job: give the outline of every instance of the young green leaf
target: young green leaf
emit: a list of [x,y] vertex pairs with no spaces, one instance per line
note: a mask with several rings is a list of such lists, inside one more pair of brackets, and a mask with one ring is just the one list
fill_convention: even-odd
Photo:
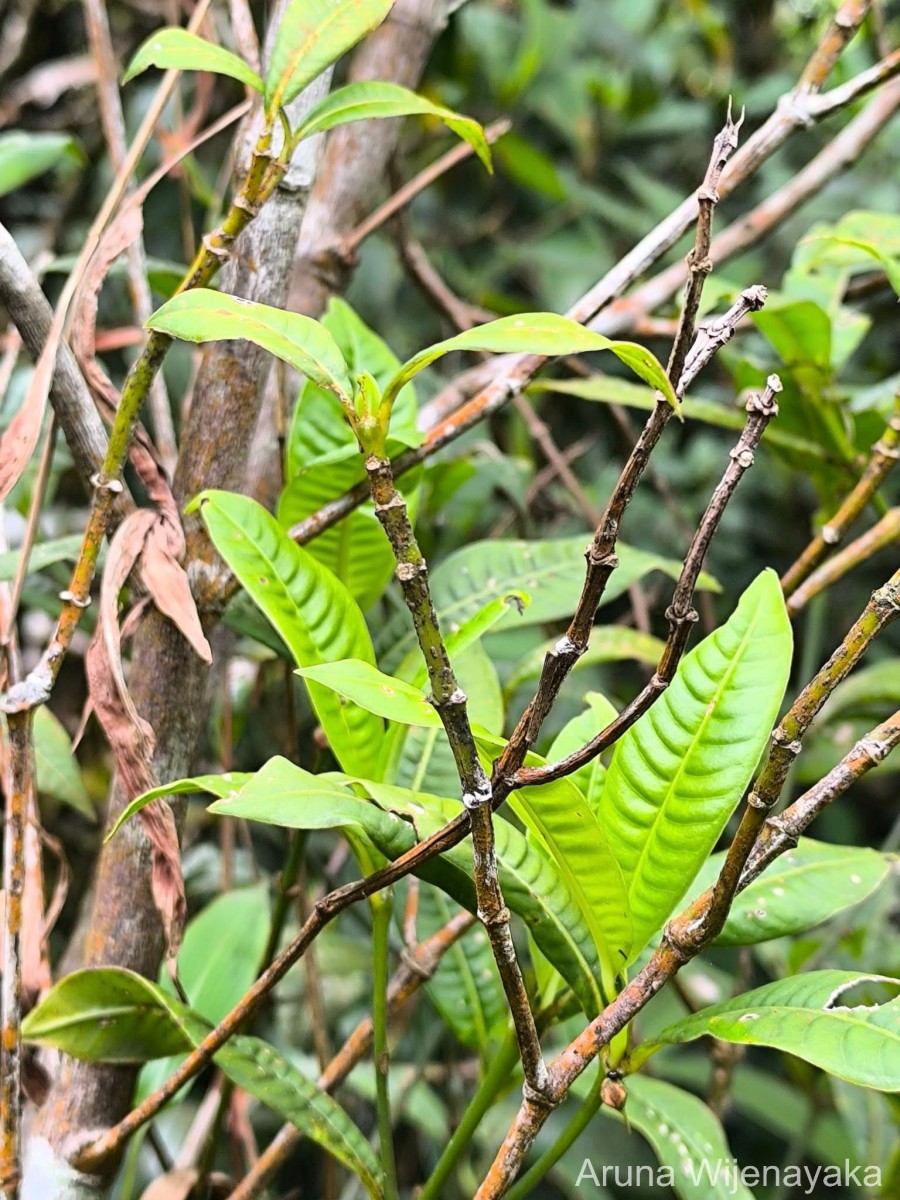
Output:
[[422,115],[438,119],[474,149],[488,171],[492,170],[490,149],[482,128],[477,122],[436,104],[398,84],[387,82],[364,81],[350,84],[333,92],[312,109],[295,133],[298,140],[343,124],[366,119],[403,117],[409,115]]
[[372,713],[391,721],[407,725],[438,729],[442,727],[440,717],[421,689],[384,674],[370,663],[352,659],[315,666],[298,668],[297,673],[306,680],[330,689]]
[[323,71],[382,22],[390,10],[393,0],[292,0],[287,6],[276,33],[265,81],[265,99],[267,111],[273,113],[286,105]]
[[353,388],[345,361],[332,337],[320,323],[303,315],[252,302],[210,289],[197,288],[175,295],[146,321],[146,327],[172,337],[198,343],[221,340],[244,339],[250,341],[282,359],[320,386],[349,401]]
[[[737,896],[716,944],[733,946],[753,944],[810,930],[869,896],[887,877],[890,867],[888,859],[872,849],[829,844],[803,838],[795,849],[781,856],[773,866]],[[698,894],[714,883],[724,862],[724,853],[710,857],[698,876],[693,890]]]
[[[365,470],[358,444],[334,394],[307,379],[300,392],[291,423],[285,455],[286,486],[278,500],[278,520],[289,529],[365,479]],[[392,550],[376,517],[370,500],[309,542],[308,551],[343,581],[364,611],[380,598],[395,566]],[[372,331],[344,301],[332,298],[321,322],[337,344],[351,378],[365,370],[382,386],[398,371],[400,363],[385,342]],[[390,419],[388,446],[408,447],[420,443],[415,392],[410,384],[398,398]],[[422,472],[414,470],[401,477],[399,486],[409,505],[412,520]]]
[[626,880],[635,926],[635,955],[661,926],[685,894],[744,792],[774,723],[790,670],[792,635],[777,575],[766,570],[748,587],[730,619],[684,658],[671,685],[655,704],[618,742],[607,774],[600,802],[600,823],[606,831]]
[[823,970],[779,980],[700,1011],[660,1032],[652,1041],[642,1044],[636,1055],[635,1066],[665,1045],[687,1042],[705,1035],[736,1043],[774,1047],[794,1055],[852,1083],[882,1091],[900,1090],[900,997],[848,1006],[841,1003],[844,994],[862,984],[886,985],[896,992],[900,982],[882,976],[839,970]]
[[83,160],[83,156],[76,141],[68,135],[48,132],[40,133],[13,130],[0,134],[0,197],[21,187],[32,179],[68,160],[76,162]]
[[406,362],[385,390],[385,403],[390,404],[401,387],[432,362],[452,351],[483,351],[495,353],[521,352],[555,356],[610,350],[642,380],[662,393],[677,413],[679,405],[663,367],[648,350],[634,343],[613,341],[565,317],[551,313],[528,313],[517,316],[505,317],[474,328],[427,348]]
[[[342,583],[308,553],[290,540],[274,518],[260,505],[245,496],[210,490],[191,503],[199,509],[212,541],[252,599],[283,639],[299,667],[313,666],[353,657],[374,665],[374,653],[361,611]],[[358,705],[343,703],[330,689],[308,681],[309,696],[336,758],[346,770],[372,776],[377,770],[380,744],[384,735],[382,722]]]
[[148,804],[159,798],[178,794],[206,792],[223,798],[240,790],[253,777],[251,773],[227,772],[223,774],[213,774],[180,779],[150,790],[131,801],[121,813],[104,839],[109,842],[123,824]]
[[151,35],[135,53],[122,79],[124,84],[151,67],[180,70],[208,72],[227,76],[246,84],[256,91],[262,93],[264,87],[262,79],[237,55],[186,30],[179,28],[164,28]]

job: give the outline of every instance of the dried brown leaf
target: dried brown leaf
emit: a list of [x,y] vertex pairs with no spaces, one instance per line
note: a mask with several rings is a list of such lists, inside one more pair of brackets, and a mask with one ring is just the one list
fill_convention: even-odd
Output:
[[[86,657],[86,670],[91,698],[95,711],[113,752],[122,787],[129,800],[154,786],[152,763],[154,740],[152,728],[138,713],[125,682],[121,658],[121,633],[118,622],[118,595],[141,553],[148,534],[159,519],[153,511],[146,509],[131,513],[118,529],[112,541],[102,582],[98,626]],[[151,845],[151,880],[153,896],[162,920],[170,954],[176,954],[184,926],[186,907],[177,832],[172,811],[165,801],[160,800],[142,809],[140,818]]]

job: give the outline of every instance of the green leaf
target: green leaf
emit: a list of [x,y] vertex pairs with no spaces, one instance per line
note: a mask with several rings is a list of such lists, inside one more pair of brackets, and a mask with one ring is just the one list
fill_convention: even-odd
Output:
[[[395,859],[450,820],[460,813],[460,802],[358,777],[314,776],[280,757],[267,763],[238,795],[210,806],[213,812],[295,828],[355,831],[389,859]],[[525,921],[536,943],[580,999],[586,1013],[596,1013],[603,1000],[598,985],[600,963],[590,932],[560,872],[513,826],[499,815],[495,821],[495,836],[500,880],[507,906]],[[471,875],[471,846],[468,838],[437,859],[423,865],[420,877],[438,886],[470,911],[478,911]],[[360,786],[377,802],[373,804],[351,792],[350,786]]]
[[[753,944],[810,930],[869,896],[885,879],[890,869],[887,858],[872,849],[835,845],[802,838],[796,849],[782,855],[777,862],[737,896],[725,925],[714,944],[732,946]],[[708,859],[694,885],[698,894],[714,883],[724,862],[724,854],[717,854]]]
[[[618,712],[606,697],[596,692],[587,692],[584,698],[588,705],[586,710],[569,721],[555,738],[548,752],[548,761],[558,761],[579,749],[616,718]],[[590,762],[568,776],[583,793],[593,813],[597,815],[606,771],[599,755]]]
[[349,400],[353,390],[346,363],[331,335],[320,323],[300,314],[249,301],[210,289],[198,288],[174,295],[146,321],[146,327],[166,334],[171,337],[198,343],[221,340],[246,339],[283,360],[321,387]]
[[[568,777],[538,787],[518,789],[509,796],[507,804],[534,837],[536,851],[546,853],[566,884],[592,934],[602,965],[602,989],[607,1002],[615,995],[615,981],[629,960],[633,943],[633,928],[625,880],[606,834],[585,797]],[[539,765],[543,760],[529,755],[528,764]]]
[[323,1092],[287,1058],[266,1042],[256,1037],[236,1036],[215,1055],[215,1062],[231,1080],[323,1148],[360,1179],[370,1200],[384,1200],[383,1170],[369,1142],[343,1109],[330,1096]]
[[[654,666],[659,662],[665,643],[660,639],[636,629],[623,626],[595,626],[591,631],[590,643],[586,651],[575,663],[573,672],[605,663],[632,659],[638,662]],[[558,639],[552,638],[536,648],[518,663],[506,683],[506,695],[512,695],[517,688],[540,677],[545,657],[555,646]]]
[[422,690],[385,674],[369,663],[353,659],[349,659],[317,666],[301,668],[296,672],[306,680],[330,689],[351,700],[369,712],[389,720],[403,724],[428,728],[442,728],[440,717]]
[[[584,555],[587,539],[584,535],[558,539],[530,541],[501,539],[476,542],[453,553],[430,573],[432,596],[442,629],[449,635],[490,602],[521,588],[531,596],[531,603],[522,613],[512,606],[493,628],[498,631],[570,618],[584,581]],[[612,575],[601,603],[607,604],[628,590],[632,583],[657,569],[676,579],[681,571],[681,562],[618,543],[616,552],[621,563]],[[385,670],[393,671],[417,642],[405,607],[382,624],[377,641],[379,661]],[[719,590],[718,584],[704,573],[699,586]]]
[[382,22],[390,10],[393,0],[292,0],[287,6],[276,33],[265,81],[265,98],[267,111],[271,113],[286,105],[323,71]]
[[[191,503],[198,506],[213,543],[252,599],[284,640],[299,668],[355,657],[374,664],[374,654],[362,614],[343,584],[303,549],[291,541],[272,516],[252,499],[227,492],[207,491]],[[356,705],[342,703],[333,692],[310,681],[307,686],[312,703],[336,758],[345,769],[369,776],[377,770],[379,750],[384,734],[381,722]]]
[[214,774],[183,778],[150,790],[132,800],[121,813],[104,840],[109,841],[123,824],[148,804],[159,798],[178,794],[208,792],[223,798],[240,790],[252,777],[252,773],[227,772],[223,774]]
[[76,141],[70,135],[49,132],[37,133],[15,130],[0,134],[0,197],[21,187],[32,179],[59,165],[67,159],[76,162],[81,161],[83,156]]
[[40,706],[34,713],[34,744],[38,793],[52,797],[67,804],[92,820],[96,821],[96,812],[84,785],[78,762],[74,755],[70,738],[62,724],[46,706]]
[[[651,411],[656,403],[653,391],[624,379],[598,374],[588,378],[539,380],[529,386],[529,392],[554,392],[576,396],[587,401],[626,406],[643,411]],[[715,427],[738,431],[744,429],[745,413],[717,402],[695,397],[685,397],[681,403],[681,417],[688,422],[695,420]],[[765,446],[776,447],[817,460],[819,464],[828,457],[822,446],[815,441],[781,429],[775,422],[768,424],[761,443]]]
[[866,259],[875,259],[883,268],[893,289],[900,294],[900,224],[895,213],[883,213],[871,211],[854,211],[843,215],[834,226],[816,225],[809,235],[800,242],[794,261],[807,271],[823,267],[851,272],[868,269],[872,264]]
[[[178,977],[193,1010],[214,1025],[222,1020],[239,1001],[255,980],[269,934],[270,920],[268,885],[264,883],[253,886],[237,888],[216,897],[187,924],[177,960]],[[172,988],[168,967],[163,966],[158,984],[167,992]]]
[[27,1041],[54,1047],[72,1056],[90,1061],[137,1063],[182,1052],[189,1048],[181,1031],[172,1023],[168,1011],[169,1000],[158,986],[133,973],[113,968],[74,971],[58,982],[23,1020],[22,1036]]
[[520,352],[556,356],[604,350],[610,350],[640,378],[663,394],[677,413],[679,405],[663,367],[647,349],[634,343],[613,341],[565,317],[550,313],[528,313],[502,318],[477,327],[427,348],[406,362],[384,392],[386,401],[390,401],[401,387],[432,362],[452,351],[484,351],[494,353]]
[[481,126],[475,121],[434,103],[395,83],[366,81],[350,84],[336,90],[315,106],[295,132],[295,137],[299,140],[344,124],[365,119],[401,117],[409,115],[422,115],[438,119],[472,147],[488,171],[492,170],[490,149]]
[[669,1027],[638,1050],[639,1062],[664,1045],[682,1043],[707,1035],[735,1043],[768,1046],[788,1052],[836,1076],[853,1083],[883,1091],[900,1090],[900,998],[845,1007],[840,1000],[849,989],[868,984],[900,986],[900,981],[850,971],[824,970],[779,980],[705,1009]]
[[751,314],[751,319],[789,367],[811,363],[823,371],[828,370],[831,364],[831,323],[827,313],[817,304],[810,300],[795,301],[786,298],[773,304],[767,303],[766,309]]
[[[429,998],[457,1039],[461,1044],[484,1053],[491,1043],[492,1037],[505,1023],[508,1013],[505,996],[484,926],[476,924],[443,955],[437,970],[425,986]],[[460,909],[439,888],[420,882],[416,915],[416,936],[420,942],[441,930]]]
[[[89,1061],[132,1062],[192,1050],[202,1041],[211,1027],[202,1017],[142,977],[122,969],[107,968],[74,972],[61,980],[23,1022],[22,1037]],[[380,1168],[369,1144],[340,1106],[301,1074],[294,1065],[261,1039],[240,1036],[232,1038],[214,1056],[215,1062],[231,1080],[288,1121],[358,1175],[372,1200],[383,1198]]]
[[235,54],[188,31],[180,28],[164,28],[151,35],[135,53],[122,79],[124,84],[151,67],[169,69],[208,72],[228,76],[248,85],[259,93],[263,92],[263,82],[259,75]]
[[744,1186],[737,1171],[722,1125],[706,1104],[690,1093],[669,1083],[643,1075],[630,1075],[626,1081],[628,1095],[625,1117],[609,1107],[601,1107],[602,1114],[634,1127],[651,1145],[661,1165],[672,1171],[672,1188],[681,1200],[753,1200],[753,1193]]
[[777,575],[767,569],[748,587],[730,619],[684,658],[671,685],[649,711],[618,741],[604,784],[600,805],[600,823],[607,832],[626,880],[635,926],[635,955],[661,926],[687,891],[748,785],[777,715],[790,670],[792,636]]
[[[29,556],[28,570],[30,575],[61,561],[76,561],[80,552],[83,539],[81,535],[72,535],[35,544]],[[0,553],[0,582],[10,582],[16,577],[22,550],[16,549]]]

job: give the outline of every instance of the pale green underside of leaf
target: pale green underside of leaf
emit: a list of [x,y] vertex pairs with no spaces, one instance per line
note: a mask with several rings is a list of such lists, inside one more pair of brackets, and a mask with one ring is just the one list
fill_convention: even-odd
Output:
[[228,76],[246,84],[258,92],[263,92],[263,80],[243,60],[233,53],[186,30],[178,28],[165,28],[151,35],[135,53],[121,81],[126,83],[150,67],[192,71],[203,71]]
[[293,0],[287,6],[276,33],[265,81],[265,100],[268,111],[286,105],[329,66],[383,21],[390,9],[394,0]]
[[[130,971],[108,968],[73,972],[55,986],[25,1020],[22,1037],[90,1061],[133,1062],[195,1049],[212,1027],[202,1017],[147,980]],[[340,1106],[271,1046],[256,1037],[236,1036],[215,1053],[215,1063],[234,1082],[333,1155],[360,1178],[372,1200],[383,1197],[381,1168],[368,1142]]]
[[[501,539],[478,542],[456,551],[434,569],[430,577],[433,600],[445,637],[452,633],[485,604],[518,588],[531,595],[531,603],[522,614],[511,608],[494,628],[500,630],[570,618],[584,579],[585,535],[558,539],[531,541]],[[616,552],[621,565],[613,572],[603,598],[604,605],[627,591],[631,584],[655,569],[677,579],[682,563],[618,543]],[[399,610],[384,623],[377,636],[378,659],[384,669],[391,673],[417,643],[407,611]],[[699,586],[719,590],[714,580],[704,572]]]
[[883,1091],[900,1091],[900,997],[875,1006],[842,1007],[841,994],[858,984],[873,983],[900,986],[900,981],[843,970],[824,970],[780,980],[703,1010],[666,1029],[641,1049],[641,1058],[663,1045],[687,1042],[706,1035],[737,1043],[772,1047],[793,1054],[849,1082]]
[[685,894],[747,786],[778,712],[790,669],[792,637],[777,576],[769,570],[761,574],[745,592],[730,619],[684,658],[671,685],[654,705],[618,742],[605,780],[600,805],[600,818],[626,879],[635,925],[635,954],[662,925]]
[[[715,940],[718,945],[735,946],[753,944],[808,931],[863,900],[882,884],[890,870],[889,859],[872,849],[830,844],[803,838],[795,849],[784,854],[755,881],[737,895],[723,929]],[[692,892],[699,894],[714,883],[724,862],[724,853],[709,857],[696,879]]]
[[387,82],[364,81],[347,85],[332,92],[311,111],[294,134],[300,139],[354,121],[377,118],[392,118],[414,115],[426,116],[438,119],[472,147],[487,169],[491,170],[490,149],[481,126],[477,122],[436,104],[398,84]]
[[[273,517],[257,503],[245,497],[225,492],[204,492],[197,502],[213,543],[250,596],[282,638],[300,668],[355,656],[373,664],[374,654],[362,614],[344,585],[309,554],[290,540]],[[344,768],[367,776],[376,772],[384,731],[380,720],[355,705],[343,703],[331,690],[308,683],[310,698],[335,756]]]
[[104,839],[108,841],[113,837],[122,825],[144,807],[157,799],[172,795],[190,793],[209,793],[221,798],[237,793],[252,777],[252,773],[227,772],[223,774],[214,774],[190,777],[174,781],[151,790],[132,800],[121,813]]
[[349,398],[354,390],[346,364],[334,340],[322,324],[300,314],[249,301],[210,289],[196,288],[173,296],[146,321],[146,327],[172,337],[198,343],[222,340],[248,340],[288,363],[299,372],[322,387]]

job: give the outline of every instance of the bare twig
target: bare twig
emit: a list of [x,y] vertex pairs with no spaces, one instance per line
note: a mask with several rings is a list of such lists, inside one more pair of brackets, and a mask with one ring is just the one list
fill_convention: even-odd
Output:
[[895,398],[892,416],[882,436],[873,448],[862,476],[856,485],[782,578],[782,589],[788,599],[826,557],[842,540],[850,526],[856,521],[900,457],[900,391]]
[[743,475],[753,464],[755,451],[766,427],[777,411],[775,396],[782,389],[778,377],[772,375],[763,394],[751,396],[747,404],[748,418],[740,439],[731,452],[730,462],[704,513],[690,546],[666,616],[670,626],[668,638],[654,676],[642,690],[609,725],[583,746],[559,761],[539,767],[521,767],[514,773],[513,786],[518,787],[548,782],[570,774],[613,745],[622,735],[655,701],[669,685],[686,646],[691,627],[698,618],[692,606],[694,589],[709,545],[717,529],[728,503]]
[[861,738],[833,769],[781,813],[766,820],[751,855],[742,871],[738,888],[738,893],[751,883],[781,854],[796,847],[801,835],[823,811],[869,771],[884,761],[900,742],[900,710]]
[[846,574],[881,550],[900,539],[900,506],[890,509],[877,523],[825,562],[807,578],[787,600],[788,613],[793,617],[805,607],[814,597],[830,587]]
[[431,686],[431,701],[440,717],[450,745],[462,790],[462,801],[470,816],[473,844],[474,879],[479,918],[486,928],[513,1018],[528,1091],[539,1101],[545,1082],[545,1068],[534,1018],[511,937],[509,917],[498,879],[492,819],[492,789],[479,759],[467,711],[465,694],[459,686],[443,641],[427,578],[427,566],[418,545],[402,497],[395,487],[388,459],[372,454],[366,458],[366,469],[377,516],[391,544],[397,564],[396,573],[415,628]]
[[[742,183],[796,131],[835,112],[888,79],[900,66],[892,61],[874,74],[869,71],[818,99],[805,87],[798,100],[798,89],[784,96],[773,113],[739,150],[723,172],[718,188],[720,199],[730,194]],[[614,333],[629,325],[631,318],[630,300],[605,315],[603,311],[678,241],[696,219],[700,204],[692,195],[649,233],[567,312],[569,317],[603,333]],[[459,407],[456,388],[449,407],[455,409],[430,429],[422,445],[399,456],[392,464],[395,478],[412,469],[501,408],[531,381],[547,360],[539,355],[505,355],[490,381]],[[853,134],[842,142],[840,155],[832,155],[824,178],[829,178],[870,140],[897,107],[897,96],[882,95],[855,120]],[[365,502],[369,493],[362,483],[291,529],[291,537],[303,545]],[[858,3],[844,3],[840,20],[847,41],[856,27]],[[820,87],[824,82],[823,66],[831,58],[815,53],[806,74]],[[685,273],[679,266],[662,299],[668,299],[677,289]],[[439,396],[431,405],[438,411],[444,407]],[[710,252],[718,256],[718,248],[714,243]],[[824,171],[826,160],[816,160]],[[812,187],[813,191],[822,185],[823,179]]]

